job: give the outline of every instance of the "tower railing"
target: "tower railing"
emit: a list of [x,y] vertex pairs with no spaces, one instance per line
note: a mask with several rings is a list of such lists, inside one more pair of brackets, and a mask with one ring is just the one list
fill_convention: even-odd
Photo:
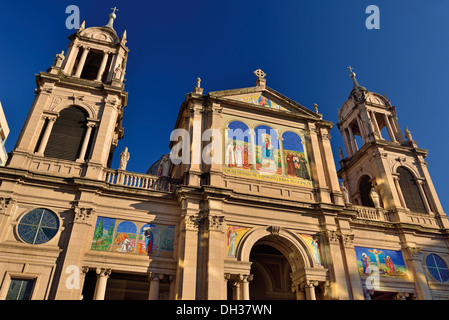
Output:
[[390,222],[391,220],[387,210],[380,208],[376,208],[363,206],[355,205],[351,204],[350,207],[355,210],[356,210],[357,213],[356,218],[361,219],[367,220],[382,221]]
[[149,190],[166,191],[172,192],[176,183],[178,182],[168,177],[163,177],[139,173],[130,172],[122,170],[116,169],[104,169],[104,178],[105,182],[112,185],[116,185]]

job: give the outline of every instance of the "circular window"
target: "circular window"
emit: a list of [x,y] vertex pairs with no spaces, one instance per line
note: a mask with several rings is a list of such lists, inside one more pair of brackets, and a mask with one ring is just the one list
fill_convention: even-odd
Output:
[[449,271],[447,266],[443,259],[437,255],[433,254],[429,254],[426,258],[426,266],[429,272],[432,276],[434,278],[438,281],[441,282],[445,282],[449,280]]
[[49,210],[40,208],[41,209],[35,209],[29,212],[23,216],[18,225],[18,234],[21,239],[27,243],[32,244],[42,244],[47,242],[51,240],[56,234],[59,228],[59,220],[55,213]]

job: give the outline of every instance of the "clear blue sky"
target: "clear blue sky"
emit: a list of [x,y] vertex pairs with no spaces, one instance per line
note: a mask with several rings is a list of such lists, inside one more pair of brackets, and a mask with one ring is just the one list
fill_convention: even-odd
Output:
[[[260,68],[267,73],[267,85],[309,108],[316,102],[325,119],[337,123],[337,111],[347,98],[351,88],[348,66],[354,67],[359,83],[371,91],[386,94],[397,110],[401,130],[408,126],[420,148],[429,149],[428,166],[444,209],[449,212],[448,186],[449,174],[447,169],[449,104],[446,99],[449,83],[449,1],[445,0],[392,0],[264,1],[229,0],[225,1],[122,1],[3,1],[0,5],[0,38],[2,45],[0,52],[0,98],[11,129],[6,145],[8,151],[12,150],[33,100],[35,84],[34,75],[50,67],[56,54],[67,49],[69,35],[75,31],[66,29],[66,6],[73,4],[80,8],[81,20],[86,20],[86,27],[106,25],[111,7],[117,6],[119,10],[114,26],[120,36],[126,28],[130,53],[126,77],[126,89],[129,93],[129,102],[124,115],[125,137],[120,143],[113,166],[118,167],[118,154],[127,146],[131,154],[128,171],[143,172],[164,153],[168,152],[169,135],[174,126],[180,105],[195,85],[196,77],[201,77],[205,92],[253,86],[255,79],[253,71]],[[367,5],[377,5],[380,10],[380,30],[368,30],[365,25]],[[338,130],[335,125],[331,132],[335,160],[339,161],[338,146],[344,147]]]

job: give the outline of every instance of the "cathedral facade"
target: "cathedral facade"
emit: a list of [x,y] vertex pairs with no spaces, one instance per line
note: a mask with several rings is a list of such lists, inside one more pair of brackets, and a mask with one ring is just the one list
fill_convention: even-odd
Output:
[[267,86],[265,72],[257,69],[255,87],[203,93],[200,79],[181,105],[171,139],[171,154],[163,155],[145,174],[126,171],[129,155],[126,149],[120,154],[120,167],[112,170],[111,161],[124,131],[122,124],[128,96],[123,83],[128,56],[126,31],[120,38],[114,29],[115,14],[111,14],[108,26],[86,28],[84,23],[71,37],[68,52],[59,54],[50,68],[36,76],[36,96],[20,135],[5,167],[0,167],[0,299],[67,300],[159,300],[347,300],[408,299],[431,300],[449,298],[449,221],[440,203],[427,168],[427,150],[419,148],[407,128],[402,134],[395,108],[388,99],[359,85],[351,68],[352,89],[339,111],[337,125],[345,142],[346,157],[340,149],[340,169],[336,169],[329,133],[334,124],[324,119],[317,106],[310,110]]

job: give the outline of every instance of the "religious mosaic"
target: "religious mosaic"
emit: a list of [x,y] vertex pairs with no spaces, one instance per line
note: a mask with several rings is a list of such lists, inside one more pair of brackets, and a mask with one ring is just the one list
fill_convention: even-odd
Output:
[[129,221],[123,221],[117,224],[116,218],[98,217],[95,228],[94,234],[91,245],[91,250],[128,253],[153,256],[172,257],[174,249],[174,227],[154,224],[139,224]]
[[408,273],[401,251],[397,251],[373,248],[355,247],[356,257],[357,257],[359,274],[362,275],[369,275],[378,271],[380,276],[385,277],[403,279],[409,279]]
[[312,254],[315,263],[319,265],[323,265],[322,261],[320,251],[319,237],[314,235],[309,235],[299,234],[300,238],[304,241]]
[[229,257],[235,257],[237,250],[239,244],[242,238],[251,228],[235,226],[227,226],[226,235],[226,255]]
[[256,95],[254,95],[238,98],[234,100],[250,103],[263,107],[268,108],[285,111],[289,112],[291,111],[273,101],[265,96],[260,94]]
[[305,186],[312,186],[309,160],[302,139],[296,132],[286,131],[279,137],[279,131],[267,125],[259,125],[254,130],[250,130],[246,124],[240,121],[234,121],[229,123],[225,132],[224,169],[225,173],[267,180],[275,182],[280,182],[300,185]]

